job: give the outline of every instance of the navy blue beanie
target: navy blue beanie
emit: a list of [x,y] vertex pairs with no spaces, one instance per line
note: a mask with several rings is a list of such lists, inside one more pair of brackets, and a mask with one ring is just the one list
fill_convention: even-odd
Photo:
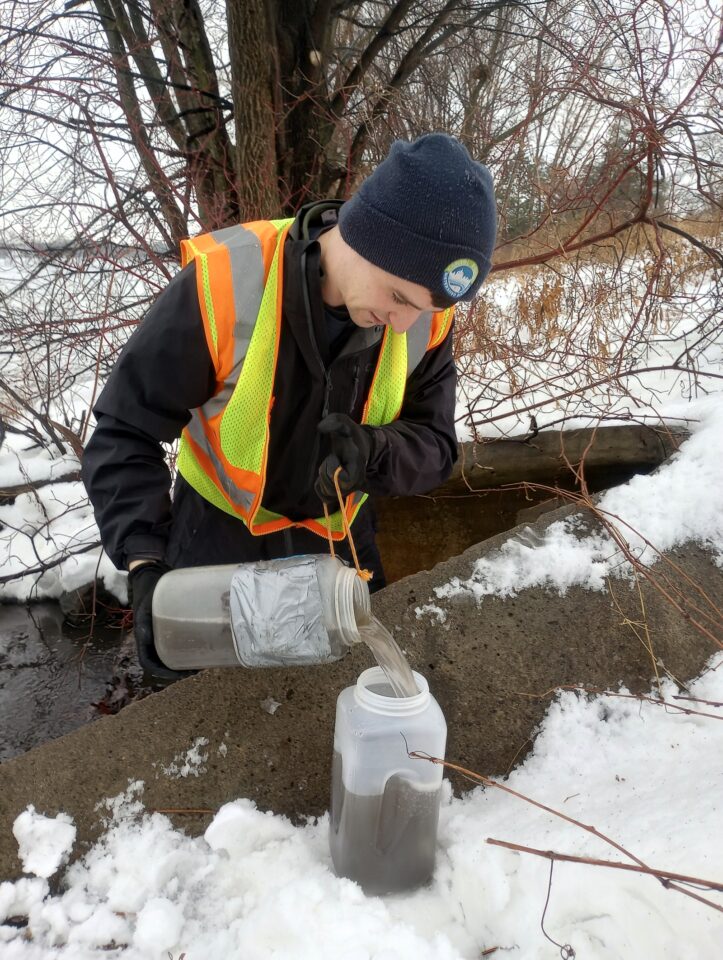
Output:
[[487,168],[472,159],[464,146],[456,138],[436,132],[410,142],[396,141],[385,159],[341,208],[338,221],[342,237],[360,256],[395,276],[423,286],[430,291],[436,305],[450,305],[460,300],[471,300],[490,270],[496,235],[496,207],[491,176]]

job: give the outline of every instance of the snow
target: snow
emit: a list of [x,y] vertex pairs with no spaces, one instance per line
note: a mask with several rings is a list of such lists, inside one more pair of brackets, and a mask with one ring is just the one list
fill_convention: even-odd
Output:
[[[696,542],[711,552],[715,562],[723,566],[723,486],[719,481],[723,457],[723,405],[719,394],[688,405],[689,414],[698,418],[690,424],[693,434],[670,459],[651,475],[638,475],[625,484],[605,492],[597,503],[598,508],[623,536],[632,555],[640,562],[650,566],[658,560],[658,551],[668,551],[683,543]],[[479,600],[488,595],[513,596],[521,590],[538,587],[555,590],[564,595],[571,586],[580,586],[594,590],[605,590],[609,577],[629,577],[633,571],[620,549],[606,533],[588,532],[585,515],[581,513],[553,523],[540,535],[531,527],[524,528],[515,538],[507,540],[498,551],[477,560],[471,577],[463,582],[457,578],[434,589],[437,599],[468,595]],[[423,612],[434,614],[434,604],[418,607],[418,616]]]
[[415,613],[417,620],[421,619],[426,615],[435,618],[438,623],[442,624],[446,623],[447,613],[445,610],[434,604],[428,603],[419,606],[415,608]]
[[271,715],[275,714],[278,709],[282,704],[271,697],[267,697],[262,701],[260,701],[260,705],[261,709]]
[[693,435],[664,467],[648,478],[637,476],[623,486],[606,491],[599,505],[611,519],[622,517],[627,527],[625,533],[633,550],[646,562],[650,560],[650,552],[642,537],[661,551],[669,550],[682,543],[692,541],[702,544],[714,553],[719,563],[723,560],[723,485],[719,482],[723,462],[723,398],[719,394],[697,402],[694,406],[699,419]]
[[53,820],[37,813],[32,805],[16,818],[13,829],[24,871],[45,879],[53,875],[68,858],[76,836],[76,829],[69,817],[63,813]]
[[555,268],[495,274],[482,288],[481,314],[473,325],[461,321],[456,344],[458,373],[457,433],[460,440],[525,434],[530,428],[530,414],[535,416],[539,430],[631,422],[657,425],[669,418],[677,400],[694,400],[719,387],[716,381],[723,372],[723,344],[721,340],[719,279],[690,250],[684,257],[685,267],[669,284],[660,277],[651,290],[648,280],[652,264],[648,254],[628,258],[622,263],[558,261]]
[[[25,575],[0,586],[0,599],[56,599],[64,593],[88,586],[96,577],[104,582],[107,590],[124,601],[127,596],[126,575],[119,573],[98,545],[99,535],[85,489],[80,481],[54,483],[17,496],[12,504],[0,507],[0,573],[5,576],[24,571],[37,571],[41,565],[47,565],[43,571]],[[60,563],[53,563],[62,555],[67,557]],[[5,486],[4,476],[0,475],[0,486]]]
[[[28,449],[26,445],[17,443],[17,438],[12,437],[7,440],[4,447],[0,449],[0,474],[4,487],[16,486],[28,483],[56,479],[79,469],[78,459],[71,455],[52,457],[48,450],[36,448]],[[11,446],[13,440],[15,445]]]
[[[69,850],[69,817],[42,818],[31,809],[18,816],[25,845],[24,866],[30,876],[0,884],[0,953],[4,960],[148,960],[224,958],[310,960],[476,960],[483,950],[498,947],[499,956],[532,960],[559,957],[559,949],[545,939],[540,926],[550,878],[549,861],[486,844],[488,837],[561,853],[624,862],[631,860],[592,833],[493,787],[478,787],[458,799],[447,784],[441,815],[437,866],[432,883],[415,892],[383,898],[366,897],[356,883],[334,876],[327,845],[328,815],[296,827],[287,818],[260,811],[249,799],[237,799],[220,808],[203,837],[187,837],[164,816],[141,808],[142,783],[137,782],[104,806],[113,812],[105,832],[86,854],[62,872],[58,892],[49,892],[48,881],[56,852]],[[611,694],[595,697],[569,691],[559,694],[549,709],[530,755],[503,785],[599,830],[649,866],[715,881],[723,858],[723,767],[714,761],[723,751],[723,707],[685,702],[685,706],[716,717],[683,714],[661,705]],[[717,960],[723,940],[723,915],[645,875],[559,861],[554,867],[544,927],[551,938],[586,960],[628,960],[633,957],[679,960]],[[718,654],[685,694],[721,705],[723,698],[723,654]],[[678,690],[666,680],[661,692],[671,705]],[[694,888],[694,892],[721,904],[721,895]]]
[[184,754],[176,755],[168,766],[161,765],[162,773],[172,779],[201,776],[207,769],[205,764],[208,759],[208,751],[204,752],[203,748],[208,746],[209,742],[208,738],[198,737],[188,751]]
[[[462,317],[458,327],[458,365],[457,430],[459,439],[527,433],[534,412],[539,429],[619,422],[670,423],[681,427],[697,417],[697,406],[721,397],[704,391],[718,389],[723,370],[723,348],[716,308],[720,292],[707,259],[698,251],[686,252],[670,284],[661,283],[649,291],[650,251],[613,266],[605,262],[560,263],[554,272],[546,270],[494,274],[482,288],[480,334],[468,331]],[[56,599],[97,579],[121,602],[127,601],[126,575],[117,571],[98,545],[100,536],[80,482],[52,483],[0,507],[0,600]],[[44,387],[33,367],[35,357],[41,370],[47,346],[42,340],[26,344],[26,351],[0,360],[0,372],[7,381],[24,385],[31,408],[45,411],[51,420],[79,431],[102,387],[106,359],[96,378],[95,347],[92,376],[79,353],[59,351]],[[8,433],[0,447],[0,488],[64,477],[79,469],[78,460],[68,452],[62,456],[46,436],[47,450],[25,435]],[[98,285],[97,265],[92,260],[78,264],[73,300],[93,313],[93,297],[112,297],[113,312],[130,319],[164,282],[161,274],[141,277],[130,269],[108,289]],[[105,332],[100,355],[110,357],[131,331],[127,323]],[[49,265],[48,289],[41,285],[35,293],[42,305],[52,294],[57,265]],[[0,274],[0,287],[20,277],[17,265]],[[650,296],[644,325],[636,322],[643,295]],[[554,307],[541,313],[535,305],[551,296]]]
[[[655,561],[655,550],[663,551],[692,540],[711,550],[717,563],[723,563],[723,486],[718,482],[723,458],[723,404],[720,393],[684,403],[668,403],[661,415],[674,423],[685,422],[692,435],[679,451],[653,475],[637,477],[605,493],[598,505],[623,535],[631,548],[646,564]],[[0,551],[6,542],[5,558],[0,553],[0,574],[33,569],[42,561],[51,561],[63,550],[73,555],[39,575],[28,575],[0,586],[0,598],[26,599],[57,598],[63,593],[83,587],[98,577],[109,591],[124,602],[127,596],[126,575],[118,571],[99,547],[88,549],[99,538],[91,509],[81,482],[56,483],[17,497],[12,505],[0,506]],[[437,587],[437,599],[466,592],[478,597],[492,594],[510,596],[524,588],[543,586],[564,592],[575,584],[601,590],[609,576],[624,576],[630,569],[608,536],[585,535],[583,521],[577,516],[551,525],[541,541],[531,529],[505,544],[497,555],[479,560],[471,579],[463,583],[456,581]],[[434,603],[418,610],[442,621]]]
[[[67,814],[49,818],[30,807],[17,818],[14,829],[27,878],[0,884],[0,939],[2,960],[93,960],[114,955],[122,960],[204,960],[208,957],[382,960],[469,960],[496,946],[500,955],[529,960],[557,957],[561,949],[546,939],[540,927],[551,874],[548,860],[488,845],[487,837],[571,855],[629,862],[629,858],[591,833],[496,788],[478,788],[458,799],[447,785],[440,823],[437,870],[430,885],[407,895],[370,899],[353,882],[334,876],[327,846],[328,815],[298,827],[240,797],[220,809],[202,838],[187,837],[161,814],[144,811],[142,782],[134,780],[120,796],[105,799],[96,807],[106,831],[84,856],[64,869],[76,832]],[[671,707],[610,694],[594,697],[567,690],[551,704],[530,755],[503,785],[595,828],[653,867],[715,881],[723,855],[723,767],[714,760],[723,750],[723,654],[684,693],[712,702],[699,708],[710,717],[673,710],[678,692],[669,680],[659,690]],[[543,928],[558,945],[571,945],[584,960],[629,960],[631,956],[676,960],[718,960],[723,937],[721,914],[648,876],[559,861],[554,867]],[[598,505],[625,533],[631,550],[646,563],[654,563],[659,551],[693,540],[720,559],[723,554],[723,489],[719,482],[723,433],[723,406],[715,395],[684,406],[692,434],[675,455],[652,475],[639,477],[602,495]],[[566,519],[537,534],[529,528],[477,564],[469,581],[438,585],[436,597],[508,595],[532,586],[564,591],[574,584],[600,590],[608,577],[631,573],[615,544],[602,534],[588,532],[582,519]],[[160,773],[169,776],[203,776],[209,741],[202,735]],[[433,601],[416,607],[416,615],[445,622],[445,609]],[[698,894],[721,903],[721,894],[695,889]],[[46,512],[64,515],[58,504],[47,500]],[[51,892],[47,879],[59,879]]]

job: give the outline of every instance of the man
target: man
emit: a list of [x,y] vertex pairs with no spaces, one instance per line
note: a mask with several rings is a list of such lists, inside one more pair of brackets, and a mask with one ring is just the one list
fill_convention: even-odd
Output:
[[[373,572],[371,590],[384,586],[384,574],[374,540],[374,520],[366,495],[409,495],[428,491],[447,478],[457,454],[454,420],[456,375],[452,357],[452,315],[455,302],[472,299],[490,269],[496,229],[495,205],[490,174],[451,136],[431,133],[410,144],[399,141],[351,200],[309,204],[291,221],[254,222],[183,241],[183,269],[159,297],[125,347],[94,409],[97,426],[84,455],[82,471],[106,550],[118,568],[130,570],[136,639],[142,666],[158,678],[177,676],[162,666],[153,647],[151,601],[156,583],[169,568],[267,559],[329,550],[322,500],[330,504],[332,535],[348,558],[333,477],[336,469],[361,563]],[[161,444],[182,437],[173,500]]]

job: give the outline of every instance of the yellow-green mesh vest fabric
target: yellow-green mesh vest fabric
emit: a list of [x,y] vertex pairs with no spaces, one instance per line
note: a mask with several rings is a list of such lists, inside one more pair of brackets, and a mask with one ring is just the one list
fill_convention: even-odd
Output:
[[[268,418],[273,390],[277,331],[277,305],[279,277],[283,267],[283,251],[279,248],[284,228],[293,221],[285,219],[271,221],[278,231],[277,243],[251,338],[235,387],[221,419],[220,440],[224,455],[233,466],[260,475],[265,467],[268,448]],[[377,427],[396,419],[403,401],[407,375],[407,342],[405,334],[397,334],[387,327],[382,345],[377,372],[368,401],[363,422]],[[216,507],[248,524],[248,520],[234,510],[198,461],[189,443],[182,437],[177,462],[178,470],[197,492]],[[260,505],[250,520],[255,526],[286,519]],[[344,530],[341,514],[338,510],[330,516],[331,531],[338,534]],[[367,498],[366,494],[354,494],[352,521]],[[196,259],[205,263],[199,264],[210,284],[208,260],[205,254],[198,253]],[[322,517],[315,521],[326,528],[326,520]]]
[[[250,389],[254,392],[248,404],[236,404],[241,411],[241,418],[252,422],[250,460],[263,464],[266,420],[263,411],[267,410],[273,383],[274,343],[276,322],[275,311],[280,254],[279,245],[284,228],[293,222],[293,218],[271,221],[278,231],[277,243],[268,277],[266,281],[259,314],[254,323],[254,331],[241,367],[241,373],[246,369],[253,344],[256,344],[253,353],[255,360],[249,373]],[[179,472],[198,493],[219,509],[239,519],[247,520],[235,511],[198,461],[189,443],[182,436],[177,464]],[[195,251],[198,264],[202,271],[203,287],[207,302],[211,302],[210,291],[210,280],[207,255]],[[229,443],[228,430],[224,444],[224,413],[221,426],[221,442],[224,453],[228,458],[228,447],[234,449],[233,437]],[[265,361],[261,350],[270,345]],[[231,399],[240,395],[235,387]],[[264,317],[265,324],[258,323],[260,315]],[[273,311],[269,322],[269,302]],[[226,489],[232,495],[230,483]],[[219,463],[218,473],[223,469]],[[252,472],[260,473],[260,468]]]
[[368,402],[366,415],[364,422],[373,426],[379,426],[391,422],[397,417],[404,398],[407,376],[407,341],[406,334],[397,334],[388,326],[385,333],[376,376]]
[[220,431],[221,447],[226,458],[233,466],[260,475],[265,467],[268,444],[268,420],[274,381],[277,331],[277,306],[279,271],[283,269],[283,258],[280,246],[284,228],[291,220],[271,221],[278,231],[275,250],[253,332],[235,388],[222,417]]

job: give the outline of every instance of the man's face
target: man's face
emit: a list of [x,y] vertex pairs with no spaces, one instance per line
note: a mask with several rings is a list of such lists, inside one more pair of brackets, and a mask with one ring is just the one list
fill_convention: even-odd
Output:
[[353,322],[360,327],[389,326],[397,333],[406,332],[424,312],[435,310],[430,292],[423,286],[396,277],[366,260],[346,245],[343,266],[335,280],[345,305]]

